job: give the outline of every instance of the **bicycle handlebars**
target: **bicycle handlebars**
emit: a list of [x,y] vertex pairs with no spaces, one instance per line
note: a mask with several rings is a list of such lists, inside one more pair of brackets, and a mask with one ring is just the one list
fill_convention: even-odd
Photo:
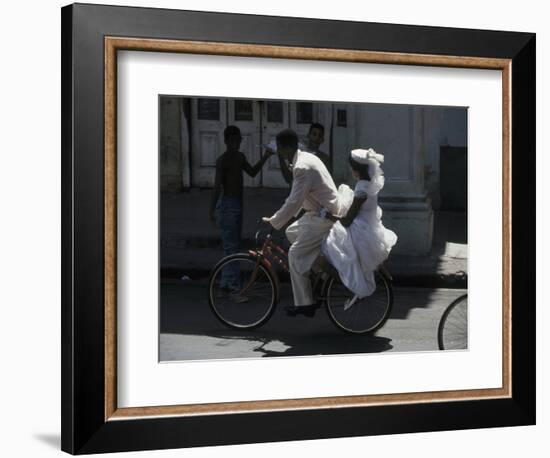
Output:
[[268,226],[269,228],[269,235],[273,235],[272,234],[274,231],[274,227],[268,222],[264,221],[261,219],[260,218],[257,222],[258,227],[258,231],[261,230],[261,226]]
[[258,244],[258,240],[260,236],[260,234],[262,230],[262,226],[268,225],[269,226],[269,230],[267,234],[267,237],[271,237],[273,233],[274,229],[272,225],[271,224],[260,219],[260,220],[257,221],[257,224],[258,228],[255,234],[255,240],[256,244]]

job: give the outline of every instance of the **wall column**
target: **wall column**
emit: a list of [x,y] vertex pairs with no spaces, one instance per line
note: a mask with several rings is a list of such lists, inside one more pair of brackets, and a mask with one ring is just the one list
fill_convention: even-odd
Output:
[[379,204],[384,211],[383,222],[385,226],[393,230],[398,236],[398,242],[394,249],[395,254],[416,255],[427,255],[431,251],[433,234],[433,215],[432,204],[426,189],[424,176],[426,147],[424,123],[425,123],[425,107],[398,105],[366,104],[359,106],[360,122],[356,123],[362,127],[357,130],[358,143],[357,147],[374,149],[385,156],[383,167],[386,179],[386,184],[380,195]]
[[161,191],[179,191],[182,187],[182,168],[181,120],[181,98],[173,97],[161,97],[159,101],[160,119],[159,127],[160,131],[160,168],[161,174],[160,179]]

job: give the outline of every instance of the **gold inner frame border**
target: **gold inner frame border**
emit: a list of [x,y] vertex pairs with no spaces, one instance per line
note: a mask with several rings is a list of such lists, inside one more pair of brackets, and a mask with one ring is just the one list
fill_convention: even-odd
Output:
[[[381,405],[510,398],[512,393],[511,356],[511,235],[511,77],[512,63],[510,59],[382,52],[371,51],[210,42],[114,37],[104,37],[104,207],[105,227],[104,231],[105,355],[104,405],[105,421],[127,420],[154,417],[204,415],[292,410],[337,408]],[[117,130],[116,110],[117,106],[117,54],[119,50],[253,57],[384,64],[487,69],[500,70],[502,74],[502,203],[503,255],[502,276],[502,377],[503,383],[501,388],[370,395],[362,395],[293,399],[252,401],[118,408],[117,399],[117,300],[116,296],[117,196],[116,138]]]

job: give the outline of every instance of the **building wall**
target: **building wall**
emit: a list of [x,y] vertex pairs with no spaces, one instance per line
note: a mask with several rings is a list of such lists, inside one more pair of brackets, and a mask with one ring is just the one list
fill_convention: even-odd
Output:
[[394,189],[398,186],[398,182],[406,180],[410,175],[414,166],[406,157],[412,157],[413,141],[420,141],[424,164],[423,174],[425,187],[436,208],[439,199],[438,192],[440,180],[440,148],[444,146],[467,147],[467,109],[460,107],[419,107],[422,127],[422,132],[414,131],[413,108],[405,105],[358,104],[333,104],[333,110],[344,109],[347,114],[347,127],[333,126],[333,175],[336,182],[352,182],[347,160],[348,152],[355,148],[372,148],[386,156],[385,172]]
[[394,251],[403,254],[426,254],[431,250],[433,233],[433,210],[440,207],[441,172],[440,158],[447,146],[467,147],[467,110],[464,108],[378,104],[342,104],[334,109],[346,109],[348,121],[347,128],[333,127],[333,162],[336,166],[334,172],[335,181],[352,184],[348,162],[349,151],[355,148],[372,148],[385,156],[384,169],[386,184],[380,195],[380,205],[384,211],[384,224],[395,231],[400,239]]
[[190,185],[188,166],[190,159],[188,144],[187,124],[183,107],[184,99],[179,97],[167,97],[163,96],[159,98],[159,114],[160,118],[159,127],[159,152],[161,189],[164,191],[179,191]]

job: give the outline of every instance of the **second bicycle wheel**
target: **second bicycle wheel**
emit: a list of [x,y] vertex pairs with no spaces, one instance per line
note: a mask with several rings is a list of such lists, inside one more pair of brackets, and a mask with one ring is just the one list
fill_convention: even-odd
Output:
[[209,304],[216,317],[226,325],[232,328],[241,329],[252,329],[265,323],[270,317],[274,310],[276,300],[275,281],[271,274],[262,264],[258,264],[255,258],[245,254],[235,254],[222,259],[215,267],[210,278],[209,287]]
[[438,345],[440,350],[459,349],[467,349],[468,345],[468,304],[467,295],[463,295],[452,302],[447,308],[441,317],[438,329]]
[[382,274],[378,271],[375,272],[376,289],[372,295],[361,299],[354,299],[354,293],[347,289],[339,279],[333,277],[329,279],[325,289],[327,310],[330,318],[339,328],[346,332],[356,334],[371,334],[383,326],[390,315],[393,304],[393,291],[389,280]]

